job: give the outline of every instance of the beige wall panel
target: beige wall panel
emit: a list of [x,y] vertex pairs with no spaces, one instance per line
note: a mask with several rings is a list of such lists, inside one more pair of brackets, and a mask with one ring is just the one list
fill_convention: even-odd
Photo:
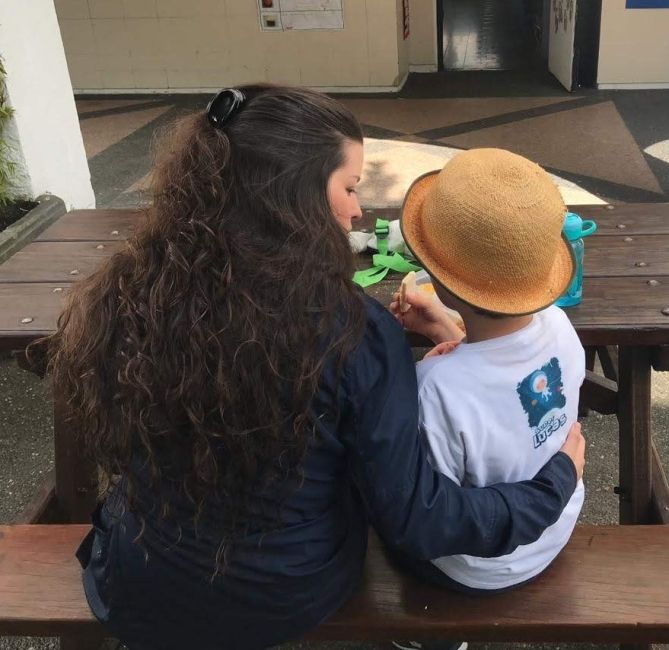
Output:
[[410,65],[437,67],[438,61],[436,30],[436,8],[434,0],[411,0],[410,9],[410,20],[409,61]]
[[398,70],[399,78],[403,79],[408,72],[409,66],[409,39],[404,38],[403,2],[403,0],[396,0],[396,34],[398,50]]
[[337,70],[340,66],[337,57],[332,54],[338,48],[337,41],[332,39],[333,33],[312,31],[299,34],[299,54],[301,81],[303,85],[312,86],[321,85],[318,80],[327,79],[332,82],[331,85],[336,85]]
[[167,73],[165,69],[160,69],[151,68],[147,69],[133,69],[132,76],[135,88],[163,88],[167,87],[168,81]]
[[124,14],[123,4],[121,0],[88,0],[89,12],[91,18],[100,18],[104,19],[109,18],[121,18]]
[[[96,57],[97,68],[101,71],[113,71],[117,74],[115,78],[120,78],[118,75],[125,73],[128,83],[124,86],[119,87],[132,87],[132,77],[127,72],[132,69],[132,61],[130,55],[106,54],[101,54]],[[115,86],[103,86],[106,88]]]
[[[197,9],[198,15],[211,16],[211,17],[218,16],[226,16],[226,4],[225,0],[197,0]],[[254,11],[255,7],[253,7]]]
[[214,52],[209,52],[199,51],[197,59],[197,67],[204,70],[220,70],[229,66],[231,61],[231,56],[229,51],[225,50],[221,50]]
[[247,18],[252,19],[258,24],[258,19],[257,4],[253,2],[248,2],[237,0],[218,0],[221,4],[225,5],[225,12],[228,17],[235,16],[243,16]]
[[168,88],[172,88],[189,87],[189,85],[195,85],[197,82],[196,72],[191,69],[175,68],[167,68],[167,72]]
[[163,59],[161,64],[161,54],[163,47],[162,35],[160,22],[154,18],[127,18],[125,24],[130,52],[134,65],[139,60],[145,57],[151,57],[158,65],[158,67],[165,67],[166,64]]
[[399,60],[397,34],[398,30],[397,21],[398,20],[396,3],[392,3],[387,0],[367,0],[367,18],[368,24],[373,26],[367,33],[367,40],[369,56],[369,82],[371,86],[392,86],[397,82],[399,75]]
[[174,18],[192,17],[196,15],[196,11],[195,2],[188,0],[156,0],[157,10],[158,17]]
[[265,77],[275,83],[293,85],[301,85],[299,58],[299,43],[294,34],[287,34],[280,32],[266,34],[266,44],[263,50],[265,73]]
[[168,68],[187,70],[196,69],[197,53],[197,35],[194,30],[192,19],[185,20],[177,18],[163,18],[159,21],[159,39],[157,51],[163,59],[164,65]]
[[135,87],[132,75],[129,76],[127,69],[120,70],[108,69],[102,69],[100,72],[103,88],[123,88],[132,89]]
[[226,68],[219,67],[220,68],[203,68],[198,72],[199,87],[210,88],[220,88],[228,84],[229,73]]
[[67,56],[67,61],[70,77],[77,80],[78,87],[88,90],[104,88],[102,81],[102,76],[96,63],[90,60],[96,56],[88,54],[72,54]]
[[157,17],[157,0],[123,0],[123,6],[124,16],[127,18],[153,18]]
[[605,0],[602,4],[602,15],[598,75],[598,84],[669,84],[669,9],[625,9],[625,0]]
[[68,54],[74,55],[89,54],[95,51],[95,37],[91,21],[79,19],[60,19],[59,24],[62,40],[68,43]]
[[336,55],[339,62],[339,78],[342,86],[347,87],[366,87],[372,85],[370,79],[370,70],[369,53],[366,39],[356,39],[353,43],[340,54]]
[[[130,50],[130,44],[124,19],[120,18],[118,19],[93,19],[91,20],[95,41],[95,46],[94,51],[100,55],[117,55],[120,57],[129,56]],[[69,44],[65,44],[66,56],[69,51]]]
[[392,88],[405,74],[409,64],[409,42],[401,37],[401,0],[344,0],[344,29],[284,32],[261,32],[259,25],[257,3],[252,0],[89,0],[88,4],[77,4],[77,0],[57,0],[57,6],[63,7],[60,19],[66,54],[72,61],[70,72],[75,89],[96,90],[95,80],[99,80],[101,90],[163,89],[186,90],[209,89],[258,81],[365,90],[369,87]]
[[71,19],[90,18],[89,8],[87,0],[55,0],[55,7],[59,20],[64,19]]
[[369,25],[367,8],[365,0],[345,0],[344,5],[344,32],[347,40],[353,43],[359,40],[366,41]]

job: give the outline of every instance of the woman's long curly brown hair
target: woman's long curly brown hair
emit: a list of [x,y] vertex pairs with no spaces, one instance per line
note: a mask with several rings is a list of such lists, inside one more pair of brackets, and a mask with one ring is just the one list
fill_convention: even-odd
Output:
[[[314,429],[310,409],[324,365],[333,359],[340,364],[359,339],[365,320],[363,301],[352,283],[353,259],[345,233],[335,221],[326,195],[329,176],[344,162],[343,145],[348,140],[362,142],[360,126],[346,107],[322,94],[302,89],[255,86],[242,88],[248,99],[223,130],[213,128],[202,111],[172,127],[161,149],[153,175],[153,204],[125,249],[73,289],[50,344],[51,372],[81,426],[84,445],[106,478],[122,475],[131,487],[136,478],[131,461],[139,453],[157,495],[165,481],[176,484],[198,512],[212,495],[221,500],[229,522],[244,522],[250,491],[297,477]],[[170,505],[161,494],[163,512]]]

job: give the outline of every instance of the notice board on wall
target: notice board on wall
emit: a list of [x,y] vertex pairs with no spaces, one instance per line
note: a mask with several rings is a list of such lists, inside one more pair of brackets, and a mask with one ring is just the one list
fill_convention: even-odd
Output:
[[669,8],[669,0],[626,0],[626,8],[636,8],[640,9],[649,8]]
[[343,13],[342,0],[258,0],[261,29],[265,31],[320,30],[332,30],[343,29]]

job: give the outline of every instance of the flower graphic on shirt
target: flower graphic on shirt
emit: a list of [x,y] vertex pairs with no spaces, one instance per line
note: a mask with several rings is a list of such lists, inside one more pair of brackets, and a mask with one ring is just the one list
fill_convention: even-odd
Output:
[[554,357],[546,364],[539,369],[532,372],[517,385],[517,390],[523,409],[527,414],[530,427],[537,427],[544,416],[552,409],[564,408],[566,401],[563,391],[561,371],[558,359]]

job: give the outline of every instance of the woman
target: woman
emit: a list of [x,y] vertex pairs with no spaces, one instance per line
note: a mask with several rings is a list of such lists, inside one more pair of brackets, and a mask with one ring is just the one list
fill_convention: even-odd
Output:
[[302,634],[338,609],[356,587],[364,561],[369,520],[390,546],[419,560],[454,553],[500,555],[537,538],[559,515],[576,484],[575,463],[582,471],[582,439],[574,435],[565,454],[560,452],[532,481],[483,489],[462,489],[430,469],[417,434],[417,395],[414,365],[402,331],[390,313],[355,288],[347,232],[361,213],[355,191],[362,169],[362,132],[348,109],[324,95],[300,89],[251,86],[221,92],[205,111],[183,120],[164,148],[154,174],[154,200],[147,219],[126,247],[91,277],[76,286],[52,342],[52,372],[83,424],[84,442],[110,486],[94,518],[95,527],[80,549],[87,598],[96,616],[133,648],[236,648],[262,648]]

